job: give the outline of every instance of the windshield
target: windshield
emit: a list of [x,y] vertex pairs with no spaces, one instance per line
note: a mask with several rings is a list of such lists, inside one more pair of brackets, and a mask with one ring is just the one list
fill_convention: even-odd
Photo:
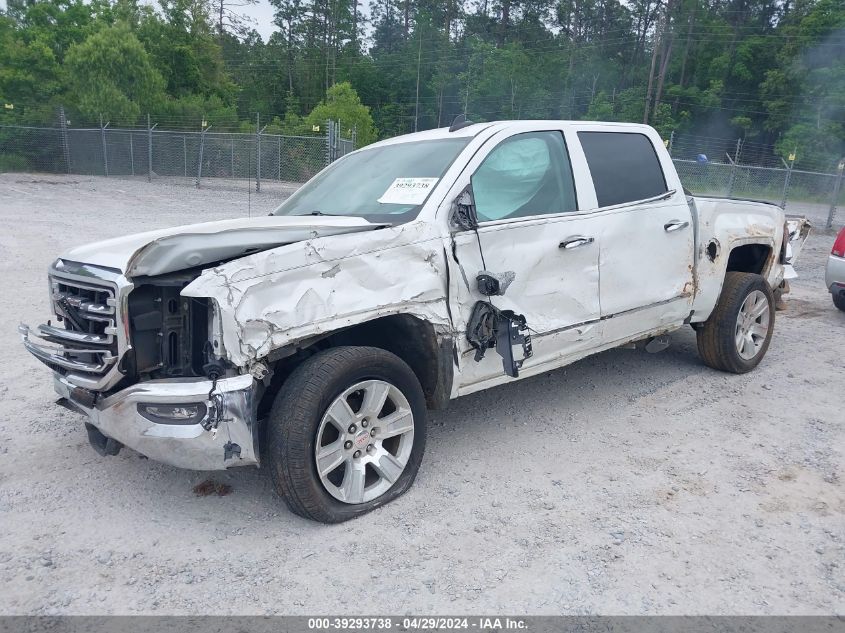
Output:
[[451,138],[401,143],[367,149],[343,158],[304,185],[274,211],[272,215],[337,215],[362,217],[370,221],[396,223],[409,220],[416,215],[436,184],[460,152],[471,141],[470,137]]

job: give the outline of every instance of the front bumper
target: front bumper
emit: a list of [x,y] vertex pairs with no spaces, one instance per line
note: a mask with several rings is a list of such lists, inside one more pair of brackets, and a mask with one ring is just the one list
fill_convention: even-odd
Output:
[[845,258],[836,256],[831,254],[829,257],[825,274],[825,285],[830,293],[841,293],[845,292]]
[[162,424],[151,421],[138,413],[138,404],[182,404],[202,402],[211,410],[212,404],[208,397],[213,383],[203,379],[170,379],[139,383],[107,397],[97,399],[93,405],[83,403],[73,397],[76,387],[59,374],[54,374],[54,385],[57,393],[68,401],[71,407],[88,416],[90,423],[106,436],[113,439],[153,460],[181,468],[200,470],[218,470],[236,466],[259,465],[256,418],[256,383],[250,374],[217,380],[217,393],[222,393],[223,409],[219,426],[215,431],[208,431],[200,424]]

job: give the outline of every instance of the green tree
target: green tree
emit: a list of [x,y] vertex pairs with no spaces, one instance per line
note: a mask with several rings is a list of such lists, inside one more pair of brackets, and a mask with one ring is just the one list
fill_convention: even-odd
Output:
[[256,111],[272,130],[301,134],[329,118],[340,119],[344,134],[357,124],[360,141],[448,125],[456,114],[466,113],[474,120],[509,118],[558,118],[641,121],[645,118],[664,135],[671,131],[728,139],[744,136],[758,148],[775,145],[782,154],[797,150],[801,167],[828,169],[845,151],[845,4],[838,0],[271,0],[279,30],[266,41],[239,22],[238,7],[251,0],[158,0],[155,8],[146,0],[6,0],[7,11],[0,11],[0,96],[16,108],[0,111],[0,120],[55,124],[55,107],[63,103],[75,124],[103,113],[116,123],[149,109],[161,127],[197,129],[203,119],[220,129],[254,129]]
[[467,71],[460,77],[469,93],[467,101],[467,112],[482,120],[533,118],[545,118],[551,107],[551,96],[546,86],[545,72],[541,65],[534,62],[520,44],[508,44],[498,48],[490,44],[477,46]]
[[211,16],[208,5],[199,0],[160,0],[161,15],[151,11],[145,13],[137,29],[137,35],[150,55],[153,64],[165,80],[167,94],[177,98],[193,94],[208,96],[217,96],[227,103],[234,101],[235,86],[226,70],[218,38],[211,23]]
[[588,120],[597,121],[612,121],[617,120],[613,104],[606,93],[603,91],[597,94],[591,102],[584,119]]
[[236,107],[225,102],[216,95],[208,96],[194,94],[175,98],[166,98],[155,111],[156,121],[172,129],[200,130],[203,121],[214,127],[216,131],[227,131],[239,129],[239,121]]
[[59,68],[52,50],[49,45],[39,38],[35,38],[27,42],[15,31],[13,21],[0,15],[0,104],[12,104],[16,110],[9,111],[4,108],[0,113],[0,121],[38,123],[44,113],[52,110],[54,97],[60,93]]
[[[20,0],[10,3],[10,16],[15,16],[21,34],[26,41],[38,40],[49,46],[53,52],[56,60],[61,63],[72,45],[83,41],[90,31],[96,20],[96,5],[82,0],[37,0],[33,1]],[[16,3],[19,7],[17,11],[12,10]]]
[[353,129],[357,131],[358,147],[363,146],[376,141],[376,133],[371,114],[369,108],[361,103],[359,96],[350,83],[342,82],[333,86],[327,91],[325,100],[320,102],[309,114],[306,119],[306,123],[309,127],[313,125],[325,126],[327,120],[340,121],[341,133],[345,136]]
[[64,61],[64,70],[69,89],[69,97],[83,116],[93,119],[101,114],[105,119],[117,124],[134,124],[141,113],[156,109],[164,101],[164,81],[152,64],[150,58],[138,39],[124,23],[103,28],[91,35],[82,43],[72,45]]
[[779,153],[785,157],[797,149],[796,165],[812,169],[831,169],[840,157],[845,155],[845,5],[839,0],[820,0],[795,14],[783,31],[790,37],[778,55],[778,66],[767,73],[761,88],[765,106],[769,114],[766,125],[770,130],[783,132],[777,144]]

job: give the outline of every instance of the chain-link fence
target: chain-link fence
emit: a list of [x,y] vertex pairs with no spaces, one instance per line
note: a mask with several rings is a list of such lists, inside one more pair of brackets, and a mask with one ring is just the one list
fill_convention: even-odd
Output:
[[[248,182],[248,186],[258,191],[267,183],[304,183],[328,164],[354,150],[356,142],[354,130],[349,130],[351,138],[341,138],[340,123],[328,121],[323,136],[288,136],[262,133],[220,133],[207,128],[202,132],[166,131],[151,125],[145,129],[91,128],[0,126],[0,171],[30,171],[107,176],[131,176],[170,180],[199,187]],[[790,212],[802,213],[807,204],[825,207],[828,227],[832,225],[837,208],[845,205],[844,160],[831,172],[797,169],[774,155],[773,150],[734,139],[677,137],[673,134],[666,142],[682,182],[687,189],[696,194],[758,199],[782,205]],[[750,159],[762,164],[749,164]]]
[[799,213],[809,204],[827,207],[827,227],[832,226],[838,208],[845,206],[845,188],[843,184],[843,169],[831,174],[794,169],[788,166],[782,168],[764,167],[725,162],[698,161],[675,158],[673,161],[684,186],[694,194],[762,200],[783,206],[789,212]]
[[259,192],[262,182],[304,183],[328,164],[354,149],[354,139],[341,139],[337,123],[328,122],[326,135],[316,136],[293,136],[262,133],[220,133],[207,130],[199,132],[161,130],[152,125],[146,129],[90,128],[0,126],[0,171],[30,171],[84,175],[144,177],[150,180],[163,178],[197,186],[224,186],[227,182],[249,180]]
[[19,126],[0,126],[0,172],[23,171],[58,173],[67,173],[67,157],[63,147],[62,135],[60,129]]
[[781,205],[789,212],[803,213],[809,205],[826,208],[827,227],[832,226],[837,208],[845,206],[845,188],[843,184],[844,158],[840,161],[803,162],[801,168],[795,169],[796,152],[789,156],[789,162],[779,155],[772,146],[746,140],[676,135],[673,131],[666,143],[682,182],[687,189],[696,194],[763,200]]

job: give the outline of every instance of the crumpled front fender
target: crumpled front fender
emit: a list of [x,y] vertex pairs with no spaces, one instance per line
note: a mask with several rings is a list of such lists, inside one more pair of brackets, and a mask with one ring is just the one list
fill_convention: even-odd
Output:
[[245,366],[277,349],[383,316],[402,313],[414,315],[444,329],[451,327],[446,298],[446,265],[442,238],[432,225],[419,222],[362,233],[310,239],[239,259],[205,271],[182,291],[183,296],[206,297],[215,300],[225,357],[236,366]]

